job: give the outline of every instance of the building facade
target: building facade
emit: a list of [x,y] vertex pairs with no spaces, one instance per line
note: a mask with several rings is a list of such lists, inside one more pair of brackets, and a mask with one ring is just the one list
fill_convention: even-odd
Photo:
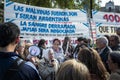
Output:
[[100,11],[107,12],[113,12],[120,13],[120,6],[116,5],[115,5],[113,1],[110,1],[106,3],[104,8],[103,6],[102,8],[101,6]]

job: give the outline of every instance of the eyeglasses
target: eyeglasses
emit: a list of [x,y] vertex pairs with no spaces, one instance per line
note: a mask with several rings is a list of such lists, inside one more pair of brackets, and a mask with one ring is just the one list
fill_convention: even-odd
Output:
[[60,45],[55,43],[52,45],[58,45],[56,46]]

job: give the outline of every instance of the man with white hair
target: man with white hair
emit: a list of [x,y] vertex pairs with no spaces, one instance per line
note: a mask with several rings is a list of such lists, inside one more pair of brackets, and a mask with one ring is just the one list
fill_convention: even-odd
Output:
[[99,37],[98,39],[97,37],[96,44],[97,50],[105,66],[109,73],[111,71],[109,70],[107,60],[108,62],[108,56],[109,52],[111,52],[112,51],[110,47],[108,45],[108,41],[106,37]]

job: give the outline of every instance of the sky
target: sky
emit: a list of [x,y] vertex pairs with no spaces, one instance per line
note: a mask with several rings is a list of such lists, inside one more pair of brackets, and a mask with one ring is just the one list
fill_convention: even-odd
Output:
[[[100,6],[101,5],[103,8],[105,6],[106,2],[109,2],[110,0],[101,0]],[[120,7],[120,0],[111,0],[112,1],[113,1],[115,5],[119,5]]]

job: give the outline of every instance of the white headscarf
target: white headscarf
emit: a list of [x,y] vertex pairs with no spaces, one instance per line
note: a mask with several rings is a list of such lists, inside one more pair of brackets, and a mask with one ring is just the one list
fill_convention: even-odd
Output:
[[47,50],[46,48],[45,54],[44,52],[42,57],[48,60],[49,62],[49,53],[53,53],[54,55],[54,52],[52,48],[48,48]]

